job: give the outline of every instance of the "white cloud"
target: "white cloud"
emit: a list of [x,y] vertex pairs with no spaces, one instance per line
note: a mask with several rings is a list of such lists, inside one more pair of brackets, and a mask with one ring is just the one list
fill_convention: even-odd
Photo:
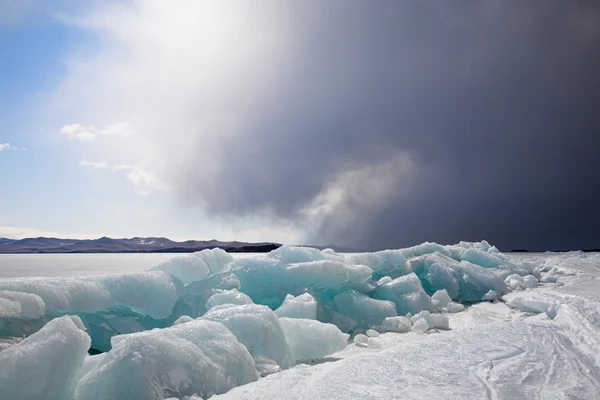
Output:
[[7,226],[0,226],[0,237],[15,239],[20,239],[36,237],[53,237],[58,238],[81,239],[91,239],[100,237],[103,235],[93,234],[83,234],[65,233],[41,230],[36,228]]
[[82,160],[79,165],[85,167],[86,167],[92,170],[101,169],[106,169],[110,168],[106,161],[102,160],[102,161],[95,162],[84,160]]
[[109,170],[113,172],[127,172],[127,178],[141,195],[148,195],[157,191],[163,191],[167,189],[166,185],[142,164],[138,165],[128,165],[124,164],[112,165],[108,164],[105,160],[95,161],[82,160],[79,165],[87,168],[90,170]]
[[102,129],[98,129],[92,126],[87,126],[77,123],[65,125],[59,130],[61,135],[69,140],[82,141],[92,141],[101,136],[126,136],[132,134],[132,130],[130,124],[126,123],[120,123],[108,126]]
[[[94,125],[71,124],[62,126],[61,134],[64,138],[77,141],[97,141],[101,137],[125,130],[130,133],[125,143],[102,144],[104,152],[93,157],[132,160],[135,165],[145,163],[152,166],[156,174],[173,186],[193,169],[189,165],[190,160],[202,160],[203,176],[210,180],[223,164],[231,162],[225,143],[235,140],[237,136],[248,134],[247,129],[254,117],[252,107],[271,100],[272,81],[281,71],[281,63],[292,63],[289,58],[280,55],[291,51],[284,42],[290,39],[285,22],[290,16],[285,6],[274,3],[272,7],[256,7],[253,2],[230,3],[226,2],[180,0],[169,2],[142,0],[127,5],[99,2],[82,15],[62,19],[77,25],[100,38],[103,45],[95,55],[76,53],[68,60],[68,76],[48,101],[48,114],[65,121],[91,121]],[[128,121],[123,130],[122,124],[112,125],[116,121]],[[94,128],[109,125],[104,129]]]
[[[143,195],[147,195],[153,192],[166,190],[165,184],[158,179],[154,174],[147,170],[143,167],[139,166],[131,167],[130,171],[127,175],[128,180],[132,183],[138,192]],[[125,166],[116,166],[113,168],[119,168],[124,169]],[[119,169],[113,169],[116,171]]]
[[0,153],[1,151],[10,150],[18,150],[18,148],[17,147],[12,145],[9,143],[0,143]]

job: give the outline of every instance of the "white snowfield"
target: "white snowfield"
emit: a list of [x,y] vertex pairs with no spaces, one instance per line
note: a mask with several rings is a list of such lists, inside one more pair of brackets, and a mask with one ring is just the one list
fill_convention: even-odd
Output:
[[[147,272],[92,278],[24,278],[0,280],[0,399],[55,399],[60,400],[127,399],[425,399],[600,399],[600,254],[577,253],[506,256],[485,241],[448,246],[426,243],[406,249],[360,254],[348,254],[285,246],[264,256],[235,260],[218,249],[176,258]],[[87,355],[89,346],[104,353]]]

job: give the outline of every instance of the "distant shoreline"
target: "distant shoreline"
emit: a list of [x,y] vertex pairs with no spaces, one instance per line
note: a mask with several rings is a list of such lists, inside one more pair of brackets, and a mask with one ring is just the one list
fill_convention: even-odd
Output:
[[191,253],[207,249],[220,248],[229,253],[265,253],[279,248],[282,244],[272,243],[225,242],[216,240],[202,241],[189,240],[182,242],[178,242],[162,237],[155,237],[143,238],[137,237],[129,239],[115,239],[104,237],[97,239],[81,240],[50,238],[42,237],[38,238],[14,239],[0,238],[0,254],[126,254],[145,253],[150,254],[155,253]]

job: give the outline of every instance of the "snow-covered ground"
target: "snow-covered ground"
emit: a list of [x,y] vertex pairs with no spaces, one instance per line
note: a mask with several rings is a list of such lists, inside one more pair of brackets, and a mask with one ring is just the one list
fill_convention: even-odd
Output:
[[[0,399],[47,399],[66,400],[123,399],[158,400],[168,398],[187,399],[289,399],[600,399],[600,255],[577,252],[561,254],[505,255],[485,242],[442,246],[430,242],[405,249],[359,254],[346,254],[285,246],[264,256],[236,260],[218,249],[175,258],[148,271],[93,277],[0,279]],[[104,353],[88,356],[89,347]]]
[[426,334],[408,333],[383,333],[378,338],[369,338],[369,347],[360,347],[353,344],[316,365],[303,364],[234,389],[223,395],[211,397],[216,400],[251,399],[497,399],[600,399],[600,279],[600,254],[574,252],[563,254],[549,253],[533,257],[525,256],[527,261],[540,265],[557,276],[560,281],[505,295],[504,299],[531,298],[558,304],[556,317],[552,320],[546,314],[527,313],[510,308],[502,302],[473,304],[463,312],[449,315],[451,331],[432,330]]

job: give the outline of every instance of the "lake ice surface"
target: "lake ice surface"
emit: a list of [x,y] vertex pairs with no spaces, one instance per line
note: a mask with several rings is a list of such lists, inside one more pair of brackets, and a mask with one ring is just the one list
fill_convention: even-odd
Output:
[[[0,278],[25,277],[57,277],[103,275],[137,272],[148,269],[182,254],[178,253],[91,253],[87,254],[0,254]],[[234,258],[252,257],[260,253],[231,253]]]

